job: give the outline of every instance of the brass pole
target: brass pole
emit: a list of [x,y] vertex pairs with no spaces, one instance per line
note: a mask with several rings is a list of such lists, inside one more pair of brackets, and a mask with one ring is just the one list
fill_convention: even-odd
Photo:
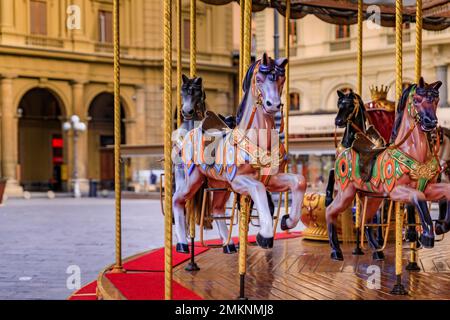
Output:
[[402,49],[403,51],[402,42],[403,34],[402,30],[403,20],[402,14],[403,10],[402,0],[396,0],[396,97],[397,107],[400,100],[402,93],[402,80],[403,82],[402,73]]
[[360,96],[362,96],[362,80],[363,58],[363,0],[358,0],[358,41],[357,45],[358,49],[357,54],[357,67],[358,65],[357,74],[357,91]]
[[417,0],[416,3],[416,36],[415,59],[415,82],[418,84],[421,76],[422,62],[422,24],[423,20],[422,13],[422,0]]
[[[421,75],[422,63],[422,0],[416,0],[416,35],[415,58],[415,83],[419,83]],[[410,258],[409,263],[407,266],[407,270],[420,270],[417,264],[418,258],[418,254],[416,241],[412,241],[410,244]]]
[[[361,97],[362,93],[362,77],[363,55],[363,0],[358,0],[358,22],[357,51],[357,92]],[[361,227],[362,226],[361,219],[361,201],[360,197],[356,194],[356,203],[355,222],[356,242],[356,246],[352,253],[355,255],[364,255],[361,246],[360,239],[362,239],[362,235],[361,235],[363,231]],[[365,212],[362,214],[365,215]]]
[[246,73],[250,66],[251,62],[251,34],[252,12],[252,1],[250,0],[246,0],[244,4],[244,37],[243,47],[244,49],[242,70],[244,76],[245,72]]
[[[197,58],[197,49],[196,26],[197,28],[196,19],[196,0],[191,0],[190,3],[190,78],[196,78]],[[189,214],[189,236],[191,240],[191,260],[189,264],[185,267],[185,270],[190,271],[196,271],[201,270],[195,262],[195,242],[196,214],[194,211],[194,200],[191,199],[186,202],[186,210]]]
[[[190,5],[190,77],[192,78],[196,77],[197,58],[196,37],[196,0],[191,0]],[[186,206],[190,213],[189,216],[189,222],[190,238],[193,239],[195,238],[195,213],[193,209],[193,200],[188,200]],[[192,251],[194,250],[194,246],[192,246]]]
[[172,217],[172,170],[171,151],[172,115],[172,28],[171,24],[172,16],[172,0],[164,0],[164,160],[164,169],[165,179],[164,183],[165,205],[165,300],[172,299]]
[[[289,84],[290,78],[290,63],[288,63],[285,70],[286,76],[286,80],[285,84],[286,88],[286,104],[284,109],[285,111],[284,127],[285,141],[285,145],[286,153],[288,156],[288,162],[285,168],[286,174],[289,170],[289,123],[290,101],[290,88]],[[285,25],[285,55],[289,60],[290,54],[290,21],[291,11],[290,0],[286,0]],[[287,191],[285,194],[285,215],[289,214],[289,194]]]
[[197,60],[196,36],[196,0],[190,0],[190,77],[192,78],[196,76],[197,63],[196,58]]
[[245,196],[241,195],[241,208],[239,218],[240,218],[239,223],[239,264],[240,286],[240,293],[238,299],[242,300],[246,299],[245,294],[245,282],[246,268],[247,246],[248,228],[249,218],[250,200],[249,196]]
[[[241,204],[239,228],[239,263],[240,285],[240,290],[239,299],[246,299],[245,294],[245,281],[246,267],[247,245],[249,214],[249,208],[250,200],[249,196],[241,195]],[[244,51],[242,62],[242,67],[243,73],[247,71],[251,62],[251,29],[252,7],[252,0],[246,0],[244,6],[244,28],[243,37],[244,41],[243,45]]]
[[119,0],[113,0],[113,25],[114,47],[114,168],[115,174],[114,181],[115,189],[115,211],[116,221],[115,225],[116,239],[116,261],[113,270],[115,272],[123,272],[122,261],[122,245],[121,222],[121,161],[120,157],[121,137],[121,114],[120,91],[120,37],[119,14]]
[[181,94],[182,78],[182,0],[177,0],[177,18],[176,22],[177,44],[177,128],[181,127],[181,122],[182,118],[181,114],[182,102]]
[[239,62],[239,85],[238,83],[239,91],[239,103],[242,98],[242,85],[244,74],[243,67],[244,45],[244,27],[245,5],[245,1],[247,0],[241,0],[240,3],[240,41]]
[[[395,248],[396,256],[395,261],[396,283],[391,293],[401,295],[406,293],[406,291],[402,284],[402,242],[403,214],[400,203],[395,203],[396,219],[396,244]],[[402,93],[402,39],[403,9],[402,0],[396,0],[396,103],[398,108]]]

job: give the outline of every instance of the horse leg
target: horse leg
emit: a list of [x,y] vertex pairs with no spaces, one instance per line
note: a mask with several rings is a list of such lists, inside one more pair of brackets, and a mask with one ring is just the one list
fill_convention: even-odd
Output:
[[[364,231],[366,235],[369,245],[373,251],[372,255],[374,260],[380,261],[385,259],[383,251],[375,251],[381,248],[378,239],[374,235],[372,227],[366,227]],[[374,217],[377,213],[383,200],[381,199],[372,199],[368,201],[366,212],[366,221],[373,221]]]
[[271,216],[265,187],[263,183],[249,176],[241,175],[237,175],[231,183],[231,186],[234,191],[242,195],[250,195],[255,204],[258,211],[260,224],[260,230],[257,236],[257,242],[259,246],[266,249],[273,247],[273,219]]
[[[430,184],[425,191],[425,195],[429,201],[436,201],[441,200],[440,207],[440,215],[439,219],[436,223],[435,230],[436,234],[439,235],[446,233],[450,231],[450,184],[446,183],[438,183],[434,184]],[[443,217],[443,212],[445,212],[445,216]]]
[[421,244],[426,248],[434,248],[434,237],[433,223],[429,211],[427,203],[425,194],[421,192],[416,189],[406,186],[397,186],[391,191],[390,196],[393,201],[404,202],[408,202],[413,204],[416,208],[419,214],[422,226],[423,232],[420,239]]
[[176,188],[175,192],[173,196],[173,212],[175,224],[175,231],[178,242],[176,246],[177,252],[184,253],[189,253],[189,249],[186,235],[185,214],[184,216],[185,209],[185,205],[187,200],[192,198],[202,185],[204,180],[203,176],[196,167],[191,174],[192,175],[186,176],[183,180],[176,182]]
[[286,230],[294,228],[298,223],[300,219],[303,200],[306,189],[306,183],[305,178],[301,175],[294,174],[290,173],[281,173],[271,177],[268,185],[268,189],[273,192],[282,192],[290,190],[292,195],[292,201],[290,213],[283,216],[281,220],[280,226],[282,230]]
[[[215,192],[213,196],[212,209],[212,215],[215,217],[225,217],[225,206],[231,192],[226,191],[220,192]],[[228,228],[224,219],[219,219],[215,221],[216,225],[218,229],[218,232],[223,244],[227,241],[229,232]],[[235,253],[237,252],[236,247],[232,239],[230,239],[230,242],[226,245],[223,246],[223,252],[227,254]]]
[[350,206],[355,197],[356,193],[356,187],[351,183],[343,190],[339,189],[335,199],[331,203],[326,209],[326,218],[328,231],[329,241],[332,250],[331,253],[331,258],[334,260],[343,260],[343,256],[342,252],[340,248],[339,241],[337,233],[337,219],[338,215],[342,213],[346,209]]
[[329,177],[326,190],[325,207],[329,207],[328,206],[333,200],[334,191],[335,181],[335,170],[333,169],[331,169],[329,173]]

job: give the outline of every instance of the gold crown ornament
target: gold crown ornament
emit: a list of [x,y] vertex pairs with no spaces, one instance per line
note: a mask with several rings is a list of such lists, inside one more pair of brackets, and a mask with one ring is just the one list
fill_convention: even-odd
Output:
[[378,86],[371,86],[370,88],[371,96],[372,100],[385,100],[387,99],[387,95],[390,88],[390,86],[387,86],[381,85],[380,89]]

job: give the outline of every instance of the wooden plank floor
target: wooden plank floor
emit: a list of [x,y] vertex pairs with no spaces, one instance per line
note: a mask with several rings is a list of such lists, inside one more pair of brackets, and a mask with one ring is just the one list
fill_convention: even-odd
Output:
[[[253,246],[249,246],[248,255],[248,271],[246,279],[246,294],[251,299],[335,299],[450,299],[450,236],[442,241],[437,242],[434,249],[419,249],[419,264],[423,271],[418,272],[403,272],[403,282],[408,292],[408,296],[397,296],[389,294],[395,282],[394,253],[393,244],[389,243],[385,253],[386,257],[385,261],[379,262],[373,261],[369,251],[363,256],[351,256],[353,244],[343,244],[344,262],[332,261],[329,257],[329,247],[328,243],[303,240],[299,238],[275,241],[274,249],[266,250]],[[221,249],[211,249],[196,258],[201,270],[192,274],[184,270],[186,263],[176,267],[174,274],[174,279],[206,299],[236,299],[239,291],[238,255],[224,255]],[[367,284],[369,275],[368,266],[378,266],[381,271],[380,289],[370,289]],[[403,253],[405,267],[409,254],[409,247],[405,244]]]

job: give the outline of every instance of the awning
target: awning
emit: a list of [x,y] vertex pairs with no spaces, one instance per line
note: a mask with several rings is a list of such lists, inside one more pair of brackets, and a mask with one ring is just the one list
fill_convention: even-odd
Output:
[[[291,0],[291,17],[294,19],[299,19],[309,14],[313,14],[320,19],[328,23],[346,25],[357,23],[357,8],[358,0]],[[427,30],[442,30],[450,27],[450,4],[448,0],[423,0],[423,28]],[[374,5],[378,5],[381,13],[381,17],[380,25],[387,27],[395,27],[395,0],[364,0],[364,20],[370,17],[374,14],[367,11],[368,7]],[[270,7],[277,9],[280,14],[285,15],[286,0],[253,0],[253,4],[252,8],[254,12],[260,11]],[[416,0],[403,0],[403,22],[415,23]],[[239,2],[239,0],[201,0],[208,4],[221,5],[233,2]]]

